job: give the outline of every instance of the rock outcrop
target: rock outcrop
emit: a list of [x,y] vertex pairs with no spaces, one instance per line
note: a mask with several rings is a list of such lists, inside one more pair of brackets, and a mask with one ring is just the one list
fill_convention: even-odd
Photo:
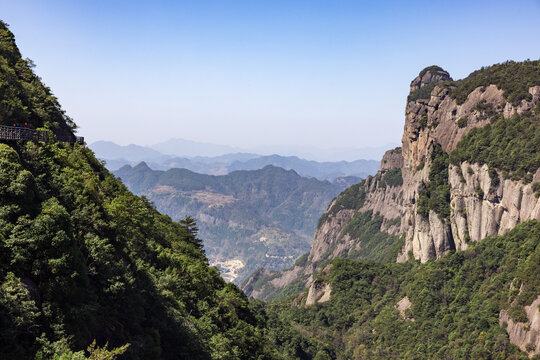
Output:
[[[477,241],[487,236],[502,234],[519,223],[531,219],[540,219],[540,200],[534,196],[531,184],[525,184],[521,181],[504,180],[498,185],[492,184],[487,165],[463,163],[456,167],[451,165],[449,170],[450,204],[452,210],[449,221],[443,221],[431,210],[427,219],[417,213],[419,193],[428,179],[433,144],[440,144],[443,150],[448,153],[452,151],[463,137],[474,127],[482,127],[490,123],[490,119],[477,105],[481,104],[495,115],[501,115],[506,118],[531,110],[540,98],[540,86],[534,86],[529,89],[531,101],[523,100],[519,106],[515,106],[505,100],[503,92],[494,85],[490,85],[484,88],[477,88],[469,94],[466,101],[460,105],[449,94],[450,88],[436,86],[432,92],[429,100],[418,100],[407,104],[405,129],[402,141],[403,169],[403,214],[402,229],[406,234],[406,243],[397,261],[406,261],[410,250],[416,259],[423,261],[440,257],[449,250],[466,248],[468,241]],[[487,196],[480,199],[478,188]],[[537,180],[540,176],[537,170],[533,182]],[[459,124],[460,119],[466,119]]]
[[540,296],[530,305],[524,307],[528,320],[526,323],[514,322],[504,310],[500,312],[499,319],[499,324],[504,327],[505,327],[509,335],[511,342],[519,347],[522,351],[526,352],[531,356],[540,354]]
[[410,87],[410,91],[411,93],[429,84],[434,83],[452,80],[448,72],[437,66],[431,66],[426,68],[411,82]]
[[310,286],[306,300],[306,306],[312,305],[316,303],[322,303],[328,301],[330,298],[331,293],[331,289],[330,284],[315,281]]
[[388,150],[384,155],[381,161],[379,172],[383,172],[396,168],[403,168],[403,162],[402,149],[403,148],[399,147],[392,150]]
[[411,308],[412,304],[410,300],[406,295],[405,297],[400,300],[396,305],[395,307],[399,312],[403,319],[411,321],[414,321],[414,318],[411,318],[407,316],[406,311]]
[[[533,190],[533,185],[540,180],[540,170],[536,171],[530,181],[506,179],[499,169],[491,169],[485,164],[464,162],[460,164],[448,166],[448,176],[445,180],[449,189],[448,215],[442,216],[431,209],[420,213],[418,204],[422,192],[430,181],[430,171],[435,146],[447,154],[451,153],[462,139],[474,128],[484,127],[499,117],[509,118],[516,114],[524,114],[533,110],[540,99],[540,83],[528,87],[528,95],[520,102],[509,102],[503,90],[492,84],[471,88],[466,97],[458,102],[452,92],[456,87],[447,72],[437,67],[429,67],[411,82],[411,92],[419,96],[410,96],[405,111],[405,122],[401,148],[390,150],[383,157],[378,174],[365,180],[356,189],[358,199],[342,201],[348,190],[333,200],[318,225],[311,247],[307,262],[302,266],[275,274],[272,281],[277,288],[285,286],[294,280],[300,279],[309,287],[321,261],[338,257],[346,257],[359,248],[358,241],[342,231],[360,214],[369,211],[384,218],[379,230],[385,233],[404,237],[404,241],[396,258],[399,262],[405,261],[411,256],[423,262],[437,258],[454,249],[465,249],[471,241],[479,241],[487,236],[503,234],[518,224],[530,219],[540,220],[540,201]],[[418,91],[432,89],[428,95],[418,95]],[[495,171],[499,181],[491,179]],[[387,176],[393,176],[393,181],[387,180]]]

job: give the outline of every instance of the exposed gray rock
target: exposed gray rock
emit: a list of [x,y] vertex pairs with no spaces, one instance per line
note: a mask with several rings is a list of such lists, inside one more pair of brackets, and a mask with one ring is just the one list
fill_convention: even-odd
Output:
[[317,303],[322,303],[328,301],[330,298],[331,292],[331,288],[330,284],[315,281],[310,286],[306,300],[306,306],[314,305],[312,304]]
[[[470,164],[465,162],[459,167],[451,165],[449,171],[449,181],[451,189],[451,205],[453,209],[450,219],[457,249],[465,249],[468,241],[477,241],[489,236],[503,234],[519,223],[531,219],[540,220],[540,199],[536,198],[532,189],[532,184],[524,184],[520,181],[514,181],[509,179],[503,180],[495,186],[490,178],[487,165]],[[484,195],[481,199],[477,189],[481,189]],[[502,173],[498,177],[502,179]]]
[[[505,328],[509,335],[511,342],[519,347],[522,351],[527,352],[529,356],[540,354],[540,312],[539,308],[540,304],[540,296],[530,305],[524,307],[529,322],[525,323],[514,322],[503,309],[499,316],[499,324]],[[526,348],[529,344],[529,349],[534,348],[534,350],[530,351]]]
[[386,170],[397,168],[403,168],[403,159],[401,147],[397,148],[393,149],[386,152],[383,157],[380,164],[380,172],[384,172]]
[[400,312],[400,314],[405,320],[414,321],[414,318],[411,318],[407,317],[406,312],[412,305],[412,304],[408,297],[406,296],[400,300],[396,305],[396,309]]
[[353,218],[355,211],[353,210],[343,210],[338,212],[335,216],[333,216],[320,227],[316,232],[312,243],[309,257],[309,261],[313,263],[321,259],[323,255],[330,251],[343,227]]
[[448,72],[438,67],[433,66],[423,70],[410,84],[410,93],[426,85],[433,83],[445,81],[452,80]]
[[[479,112],[476,105],[482,101],[491,104],[492,110],[506,117],[531,109],[540,97],[540,87],[530,87],[529,92],[534,96],[530,102],[523,101],[517,108],[509,106],[503,95],[503,91],[493,85],[483,88],[478,88],[471,92],[463,104],[459,105],[450,97],[448,88],[436,86],[432,92],[429,100],[418,100],[407,105],[402,151],[404,165],[402,170],[403,178],[403,207],[406,229],[406,243],[398,257],[398,261],[406,261],[411,250],[415,258],[424,261],[439,257],[449,250],[466,248],[469,241],[477,241],[487,236],[502,234],[519,223],[531,219],[540,219],[540,202],[534,195],[531,184],[524,184],[518,181],[505,180],[496,186],[492,186],[487,165],[461,164],[459,169],[454,166],[450,167],[449,181],[451,188],[451,203],[452,213],[448,222],[438,221],[435,214],[430,213],[428,220],[416,215],[419,191],[428,181],[432,144],[439,143],[446,152],[451,152],[457,144],[472,128],[485,126],[490,121]],[[461,129],[456,123],[463,117],[467,118],[467,125]],[[486,195],[482,200],[477,193],[477,187]],[[421,119],[427,115],[427,125],[423,127]],[[460,173],[464,176],[465,182],[461,181]],[[469,175],[469,167],[473,173]]]

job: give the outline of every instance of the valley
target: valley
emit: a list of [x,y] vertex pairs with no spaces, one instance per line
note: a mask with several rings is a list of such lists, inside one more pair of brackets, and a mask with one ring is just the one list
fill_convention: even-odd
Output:
[[[302,177],[294,171],[271,166],[256,170],[244,171],[235,171],[227,175],[214,176],[195,173],[185,169],[172,169],[165,171],[152,170],[144,162],[134,167],[126,166],[115,172],[134,193],[145,196],[154,203],[157,209],[177,220],[190,216],[195,217],[210,262],[219,264],[225,278],[238,284],[259,267],[265,267],[272,270],[279,270],[291,266],[298,257],[308,251],[311,239],[318,219],[332,198],[348,186],[362,179],[352,177],[340,178],[332,183],[315,179]],[[231,262],[241,261],[242,266],[230,266]]]

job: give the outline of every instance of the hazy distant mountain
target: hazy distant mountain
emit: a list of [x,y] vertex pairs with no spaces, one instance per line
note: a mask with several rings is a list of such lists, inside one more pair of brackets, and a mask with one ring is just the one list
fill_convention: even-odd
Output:
[[201,156],[192,157],[191,160],[203,163],[213,163],[217,162],[230,164],[236,161],[240,161],[241,162],[250,160],[256,158],[261,157],[261,155],[252,153],[229,153],[231,154],[226,154],[218,156],[213,157]]
[[104,159],[109,170],[114,171],[126,165],[134,166],[144,160],[151,169],[158,170],[167,170],[173,168],[184,168],[198,173],[212,175],[224,175],[237,170],[254,170],[261,169],[268,165],[278,166],[288,170],[294,170],[301,175],[307,177],[314,177],[320,180],[328,180],[333,181],[338,177],[354,176],[364,178],[377,172],[379,165],[379,161],[365,160],[330,162],[319,162],[302,159],[295,156],[283,156],[277,155],[263,156],[251,153],[240,153],[228,154],[212,157],[208,156],[186,157],[179,157],[163,154],[156,150],[146,147],[135,145],[121,146],[111,142],[100,141],[90,145],[98,158]]
[[302,176],[309,177],[314,177],[323,180],[333,180],[339,177],[348,176],[355,176],[363,178],[376,173],[379,167],[379,161],[371,160],[358,160],[351,162],[342,161],[338,162],[318,162],[305,160],[294,156],[285,157],[277,155],[265,156],[252,159],[242,162],[236,161],[228,167],[229,171],[242,170],[254,170],[262,168],[268,165],[278,166],[287,170],[294,170]]
[[256,154],[242,153],[227,154],[213,157],[203,156],[198,156],[190,158],[164,154],[158,151],[148,147],[130,144],[126,146],[120,145],[107,141],[98,141],[89,145],[98,158],[106,161],[106,165],[109,170],[114,171],[126,165],[134,166],[142,161],[146,162],[152,169],[159,170],[167,170],[171,168],[184,168],[201,173],[215,175],[223,175],[229,173],[228,166],[229,164],[236,161],[244,161],[261,156]]
[[232,146],[215,144],[198,142],[184,139],[171,139],[164,142],[150,146],[154,149],[162,153],[182,157],[195,157],[199,156],[206,157],[213,157],[233,153],[237,153],[246,152],[242,149],[233,147]]
[[98,158],[108,160],[123,160],[129,162],[154,161],[158,161],[160,162],[172,157],[147,147],[132,144],[125,146],[119,145],[113,142],[107,141],[98,141],[91,144],[90,147]]
[[259,146],[249,149],[247,151],[264,155],[280,154],[284,156],[296,156],[300,158],[308,159],[323,162],[327,161],[331,162],[342,161],[354,161],[358,159],[362,159],[377,160],[381,159],[387,149],[399,146],[397,142],[374,147],[367,147],[355,148],[351,147],[335,148],[323,148],[312,146],[290,145],[273,145]]
[[387,149],[399,146],[397,143],[387,144],[375,147],[363,147],[323,148],[314,146],[296,145],[265,145],[241,148],[227,145],[199,142],[182,139],[171,139],[162,143],[150,146],[153,149],[165,154],[190,158],[199,156],[206,157],[214,157],[227,154],[240,153],[251,153],[266,156],[274,154],[280,154],[283,156],[295,156],[306,159],[318,161],[353,161],[359,159],[364,159],[379,160]]
[[263,266],[273,269],[281,269],[291,265],[296,258],[307,251],[319,217],[326,209],[329,203],[337,194],[350,185],[361,180],[355,177],[340,179],[333,183],[302,177],[292,170],[287,171],[281,168],[269,166],[253,171],[235,171],[225,176],[215,176],[200,174],[184,169],[172,169],[165,171],[152,170],[144,162],[134,167],[126,166],[115,172],[131,190],[137,194],[147,196],[156,206],[159,211],[167,214],[177,220],[189,215],[195,217],[201,232],[201,236],[205,241],[205,248],[212,263],[226,270],[225,275],[240,281],[258,267]]

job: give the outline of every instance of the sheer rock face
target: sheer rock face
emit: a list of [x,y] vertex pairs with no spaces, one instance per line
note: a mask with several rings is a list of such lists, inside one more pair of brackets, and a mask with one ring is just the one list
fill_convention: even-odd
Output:
[[[415,258],[423,262],[436,258],[453,249],[466,249],[468,241],[478,241],[487,236],[502,234],[519,223],[531,219],[540,219],[540,201],[534,195],[531,184],[525,184],[521,181],[503,180],[500,173],[500,184],[493,185],[488,173],[488,165],[462,163],[459,167],[451,165],[449,171],[451,215],[448,221],[442,220],[432,211],[427,220],[417,213],[417,202],[420,189],[428,182],[429,170],[431,163],[432,144],[439,143],[446,152],[451,152],[462,138],[474,127],[481,127],[488,124],[489,120],[476,106],[481,102],[490,105],[492,110],[507,117],[530,110],[540,98],[540,86],[530,87],[529,92],[533,95],[530,102],[524,101],[518,106],[513,106],[504,99],[503,92],[493,85],[482,88],[478,88],[471,92],[463,104],[459,105],[449,95],[449,89],[436,86],[432,92],[430,100],[419,100],[409,103],[406,108],[406,123],[402,141],[404,208],[402,229],[406,234],[406,244],[398,257],[398,261],[406,261],[410,250]],[[456,124],[462,117],[467,119],[466,126],[461,128]],[[485,197],[481,199],[478,193],[477,188],[482,188]],[[538,170],[533,181],[540,178]]]
[[[473,127],[482,127],[491,122],[478,104],[482,103],[482,107],[508,118],[532,109],[540,99],[540,86],[529,87],[532,101],[523,101],[516,107],[503,97],[503,91],[493,85],[475,88],[460,106],[450,95],[450,87],[436,85],[427,99],[419,99],[408,103],[405,112],[405,124],[401,147],[387,152],[383,157],[378,175],[364,183],[365,199],[363,206],[358,210],[344,209],[328,217],[316,230],[307,263],[304,267],[285,271],[273,281],[283,286],[296,279],[292,273],[306,280],[305,286],[310,287],[313,271],[318,271],[316,261],[341,256],[354,249],[357,244],[347,236],[339,237],[340,232],[358,212],[373,211],[385,219],[380,230],[395,235],[405,234],[405,244],[397,258],[398,262],[406,261],[410,255],[423,262],[438,258],[453,249],[465,249],[470,241],[477,241],[491,235],[500,235],[522,222],[531,219],[540,220],[540,199],[536,198],[532,189],[532,183],[540,180],[540,169],[536,173],[531,184],[506,179],[499,173],[500,183],[495,185],[489,175],[487,165],[462,163],[458,166],[449,165],[450,203],[451,213],[448,219],[442,219],[432,210],[426,218],[416,212],[420,192],[429,179],[433,145],[437,143],[449,154]],[[428,71],[411,82],[411,91],[431,83],[449,80],[448,75]],[[400,168],[404,184],[397,186],[378,187],[378,183],[384,173],[395,168]],[[400,225],[388,227],[387,223],[398,216],[402,219]],[[466,118],[466,123],[459,126],[458,121]],[[482,189],[484,196],[480,197],[478,188]]]
[[530,305],[524,307],[529,322],[525,323],[514,322],[504,310],[501,311],[499,317],[499,324],[506,328],[511,342],[519,347],[522,351],[527,352],[529,356],[540,354],[540,296]]
[[[466,237],[473,241],[478,241],[488,236],[503,234],[521,222],[531,219],[540,219],[540,199],[536,198],[532,189],[532,184],[524,184],[520,181],[502,180],[496,187],[489,175],[487,165],[469,164],[465,162],[459,167],[450,165],[449,180],[451,187],[451,205],[454,209],[451,219],[452,229],[457,249],[466,249]],[[477,192],[478,187],[483,191],[484,196],[480,197]],[[540,177],[540,171],[537,171],[536,178]],[[463,181],[459,174],[460,170],[463,175]],[[498,178],[503,179],[500,173]]]
[[[449,171],[449,182],[451,189],[451,214],[449,219],[442,219],[432,210],[426,218],[417,213],[417,203],[423,184],[428,182],[433,144],[439,143],[445,152],[451,152],[462,138],[473,128],[487,125],[490,120],[476,106],[481,102],[490,106],[492,110],[506,117],[529,110],[540,100],[540,86],[531,87],[532,101],[524,101],[518,106],[514,106],[506,101],[501,91],[494,85],[480,87],[471,92],[465,102],[460,105],[449,95],[450,88],[436,85],[429,99],[421,99],[407,103],[405,114],[406,119],[400,155],[399,148],[387,152],[381,162],[380,174],[397,167],[401,168],[404,185],[379,189],[374,181],[365,185],[366,199],[360,212],[372,210],[388,220],[401,216],[401,225],[391,231],[383,226],[381,230],[397,235],[406,233],[406,243],[397,260],[406,262],[410,250],[415,258],[424,262],[439,257],[452,249],[466,249],[468,241],[478,241],[487,236],[502,234],[519,223],[531,219],[540,219],[540,200],[535,197],[531,184],[525,184],[520,181],[504,180],[500,174],[501,183],[495,186],[489,176],[487,165],[462,163],[459,167],[451,165]],[[343,210],[330,217],[317,230],[311,247],[310,260],[317,261],[330,249],[340,249],[341,254],[347,250],[347,236],[343,237],[340,244],[336,244],[339,233],[356,212],[351,210]],[[445,81],[450,77],[429,75],[429,71],[421,77],[417,77],[411,84],[411,91],[433,82]],[[457,123],[462,117],[467,119],[466,126],[459,127]],[[540,180],[540,169],[534,177],[533,183]],[[484,198],[479,198],[478,187],[485,193]]]
[[[514,106],[504,99],[503,92],[493,84],[484,88],[480,87],[471,92],[465,102],[459,106],[449,94],[451,90],[447,87],[436,86],[431,94],[430,99],[420,99],[407,104],[405,114],[406,118],[402,140],[402,152],[405,167],[412,169],[420,165],[428,153],[429,145],[433,142],[439,143],[446,152],[453,150],[461,139],[474,127],[483,127],[491,121],[476,107],[480,102],[484,102],[494,111],[508,118],[517,113],[519,114],[532,109],[540,97],[540,86],[534,86],[529,89],[533,99],[529,102],[523,100],[519,106]],[[463,118],[467,119],[466,125],[460,128],[457,122]]]
[[[322,303],[330,300],[331,292],[331,285],[325,280],[317,279],[319,280],[312,281],[307,294],[305,306],[307,307],[316,303]],[[318,274],[324,277],[329,273],[332,267],[332,264],[329,264]]]
[[401,146],[392,150],[388,150],[384,155],[381,161],[380,167],[379,171],[382,172],[396,168],[403,168],[403,159]]
[[354,210],[340,210],[335,216],[331,216],[316,232],[311,248],[309,258],[310,262],[315,262],[319,260],[327,253],[332,250],[332,248],[335,244],[336,240],[344,226],[351,221],[354,216],[355,212]]

